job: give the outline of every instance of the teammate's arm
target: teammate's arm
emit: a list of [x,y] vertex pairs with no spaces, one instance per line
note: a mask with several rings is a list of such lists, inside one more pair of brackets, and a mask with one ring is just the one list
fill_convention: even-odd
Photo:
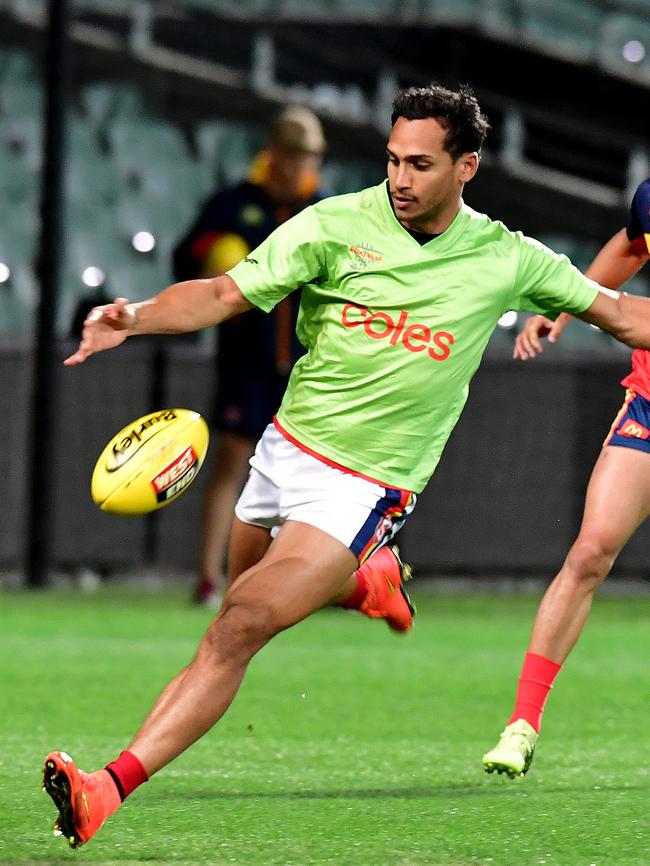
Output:
[[621,229],[601,249],[585,272],[587,276],[604,286],[617,290],[622,284],[635,275],[650,258],[650,253],[643,238],[630,240],[625,229]]
[[540,314],[530,316],[526,321],[522,330],[516,337],[513,352],[513,359],[527,360],[534,357],[543,351],[542,338],[547,337],[553,343],[559,336],[571,317],[570,314],[562,313],[554,321]]
[[[604,286],[614,289],[618,288],[637,273],[650,258],[650,254],[643,237],[632,240],[629,239],[626,229],[621,229],[602,247],[585,272],[587,276]],[[533,357],[542,351],[541,339],[547,336],[550,342],[556,342],[572,317],[569,313],[561,313],[554,322],[540,314],[529,318],[521,332],[516,338],[513,357],[523,360]]]
[[246,299],[230,276],[222,275],[211,279],[193,280],[174,284],[150,299],[137,303],[130,303],[124,298],[118,298],[111,304],[95,307],[86,318],[79,349],[63,362],[70,366],[82,363],[93,353],[118,346],[129,336],[137,334],[161,334],[184,333],[209,327],[252,308],[252,304]]

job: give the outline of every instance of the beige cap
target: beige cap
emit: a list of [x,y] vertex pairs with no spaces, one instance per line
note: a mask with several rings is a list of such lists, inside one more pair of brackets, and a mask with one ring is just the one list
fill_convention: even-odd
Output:
[[292,106],[287,108],[279,115],[271,126],[270,135],[270,143],[281,149],[301,151],[318,154],[325,152],[326,145],[320,120],[310,109],[302,106]]

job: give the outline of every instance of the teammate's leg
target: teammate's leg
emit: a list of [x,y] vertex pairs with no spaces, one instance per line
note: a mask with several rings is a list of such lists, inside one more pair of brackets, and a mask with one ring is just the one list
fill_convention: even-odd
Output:
[[582,524],[577,538],[570,550],[560,571],[545,593],[534,623],[529,651],[553,660],[556,664],[562,664],[577,641],[590,611],[594,591],[608,575],[619,553],[650,512],[650,454],[630,448],[610,446],[603,449],[594,468],[588,487]]
[[603,448],[594,468],[588,487],[583,518],[579,534],[557,575],[545,593],[535,618],[530,642],[519,681],[515,708],[498,745],[484,756],[483,762],[487,771],[505,772],[512,776],[525,773],[530,763],[540,728],[543,708],[554,679],[580,635],[590,611],[594,591],[605,579],[621,549],[650,513],[650,454],[632,448],[610,446]]
[[[134,786],[165,766],[210,729],[227,710],[238,689],[250,659],[277,633],[297,623],[322,606],[339,592],[357,564],[354,554],[339,541],[313,526],[289,521],[281,530],[260,562],[241,575],[227,591],[221,611],[208,628],[193,659],[164,690],[125,753],[109,765],[125,797]],[[108,794],[109,786],[105,770],[92,774],[82,774],[63,753],[52,753],[46,760],[44,783],[60,811],[59,826],[74,847],[87,841],[120,803]]]

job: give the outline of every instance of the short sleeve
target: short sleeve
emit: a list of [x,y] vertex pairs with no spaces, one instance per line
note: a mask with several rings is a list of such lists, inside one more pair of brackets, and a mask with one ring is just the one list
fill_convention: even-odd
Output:
[[319,279],[325,273],[325,264],[317,217],[312,206],[280,225],[268,238],[228,272],[244,296],[256,307],[268,312],[287,295],[308,283]]
[[562,312],[577,314],[587,309],[594,301],[600,288],[598,284],[587,277],[572,264],[566,256],[557,254],[538,241],[517,233],[519,252],[517,274],[514,287],[511,309],[544,314],[553,318]]

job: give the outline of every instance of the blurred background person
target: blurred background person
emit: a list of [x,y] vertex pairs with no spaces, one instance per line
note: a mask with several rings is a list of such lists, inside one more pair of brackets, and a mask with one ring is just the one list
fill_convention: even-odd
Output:
[[[224,565],[234,504],[243,486],[254,447],[279,405],[293,364],[304,351],[294,332],[301,293],[293,293],[268,316],[260,311],[225,322],[218,329],[215,359],[216,389],[212,425],[218,433],[214,440],[211,472],[202,507],[200,558],[193,596],[195,603],[218,606],[224,584]],[[177,281],[217,275],[233,267],[283,222],[323,196],[319,189],[319,169],[326,144],[318,116],[305,107],[291,106],[282,111],[270,128],[267,147],[254,159],[248,179],[215,193],[205,202],[195,223],[173,252],[173,275]]]

